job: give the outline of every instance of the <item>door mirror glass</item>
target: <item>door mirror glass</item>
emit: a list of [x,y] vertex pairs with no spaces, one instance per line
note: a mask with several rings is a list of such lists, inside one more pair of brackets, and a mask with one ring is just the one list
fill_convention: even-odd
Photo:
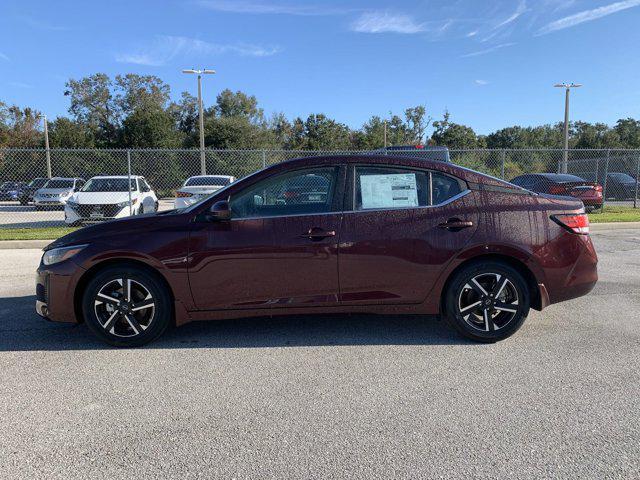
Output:
[[214,221],[223,221],[231,219],[231,212],[229,204],[226,200],[216,201],[209,209],[208,216],[209,220]]

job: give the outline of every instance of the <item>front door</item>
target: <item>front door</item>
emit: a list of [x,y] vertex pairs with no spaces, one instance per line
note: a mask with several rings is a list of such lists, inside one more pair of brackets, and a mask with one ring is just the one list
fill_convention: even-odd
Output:
[[253,184],[233,195],[229,200],[232,213],[232,220],[197,225],[192,232],[189,271],[191,289],[197,308],[202,310],[263,308],[326,305],[336,304],[338,300],[338,276],[337,253],[340,230],[344,177],[343,169],[336,167],[318,167],[277,174]]

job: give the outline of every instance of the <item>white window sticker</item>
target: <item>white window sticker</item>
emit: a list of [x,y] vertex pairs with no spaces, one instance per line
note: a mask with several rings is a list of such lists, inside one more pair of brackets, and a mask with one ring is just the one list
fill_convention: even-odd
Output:
[[411,173],[405,174],[369,175],[361,175],[360,178],[362,205],[362,209],[381,208],[408,207],[418,206],[416,174]]

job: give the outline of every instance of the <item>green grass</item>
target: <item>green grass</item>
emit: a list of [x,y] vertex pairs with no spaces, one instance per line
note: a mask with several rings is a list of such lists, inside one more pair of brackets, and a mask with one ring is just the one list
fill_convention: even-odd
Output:
[[75,230],[77,230],[77,227],[42,227],[38,228],[0,228],[0,241],[7,240],[54,240]]
[[598,211],[598,212],[589,213],[588,215],[590,223],[621,222],[636,222],[640,221],[640,208],[611,206],[605,206],[602,212]]

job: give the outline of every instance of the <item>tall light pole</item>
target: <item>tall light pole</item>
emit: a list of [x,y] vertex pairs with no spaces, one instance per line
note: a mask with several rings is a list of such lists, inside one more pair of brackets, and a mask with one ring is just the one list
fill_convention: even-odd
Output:
[[199,129],[200,147],[201,169],[201,174],[206,175],[206,161],[205,154],[204,131],[203,110],[202,93],[201,80],[203,74],[216,74],[215,70],[207,69],[202,69],[198,70],[192,69],[186,69],[181,72],[188,74],[197,74],[198,95],[199,115]]
[[50,150],[49,142],[48,127],[48,123],[46,115],[42,114],[37,116],[43,119],[43,125],[45,145],[46,165],[47,175],[48,179],[52,177],[51,167]]
[[582,86],[582,84],[566,83],[556,84],[555,83],[554,87],[559,88],[565,88],[565,104],[564,127],[564,139],[563,160],[560,173],[567,173],[568,161],[568,151],[569,129],[569,104],[570,88],[577,88]]

